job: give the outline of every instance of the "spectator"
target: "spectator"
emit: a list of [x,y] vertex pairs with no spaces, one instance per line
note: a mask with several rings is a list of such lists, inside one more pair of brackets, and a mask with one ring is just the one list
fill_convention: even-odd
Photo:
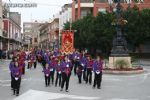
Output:
[[2,50],[0,48],[0,59],[2,59]]

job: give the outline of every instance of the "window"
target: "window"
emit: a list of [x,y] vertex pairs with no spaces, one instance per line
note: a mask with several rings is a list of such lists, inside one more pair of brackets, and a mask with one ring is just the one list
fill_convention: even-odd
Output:
[[116,12],[117,9],[115,8],[114,7],[113,12]]
[[82,18],[88,15],[89,14],[91,14],[91,9],[82,9],[81,12],[81,18]]
[[81,0],[81,3],[89,3],[93,2],[93,0]]
[[[120,0],[120,3],[123,3],[127,0]],[[114,0],[115,3],[119,2],[117,1],[119,0]]]
[[131,0],[126,0],[124,1],[128,4],[132,2]]
[[37,38],[34,38],[34,42],[37,42]]
[[108,0],[109,5],[110,4],[113,4],[113,0]]
[[24,30],[24,32],[30,32],[32,31],[28,29],[29,30],[25,29],[27,30]]
[[102,8],[98,9],[99,12],[106,13],[106,9],[105,8]]
[[107,3],[107,0],[98,0],[95,2],[103,3]]
[[124,3],[124,0],[120,0],[121,3]]
[[24,27],[29,28],[31,27],[31,24],[24,24]]
[[137,3],[143,3],[145,1],[143,0],[133,0]]

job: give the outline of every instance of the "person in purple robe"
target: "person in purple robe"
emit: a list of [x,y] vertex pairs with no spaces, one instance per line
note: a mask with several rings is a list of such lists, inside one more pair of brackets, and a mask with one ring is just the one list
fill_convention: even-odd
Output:
[[96,57],[98,58],[94,61],[93,66],[94,77],[94,81],[93,88],[95,88],[97,84],[97,87],[99,90],[101,87],[102,76],[103,62],[99,56]]
[[64,85],[66,82],[66,90],[65,88],[66,92],[68,92],[69,84],[69,82],[71,74],[71,67],[72,65],[68,57],[69,56],[66,56],[64,62],[63,60],[62,69],[62,79],[61,90],[59,91],[63,91]]
[[87,59],[85,55],[82,55],[80,59],[80,65],[82,66],[83,70],[83,80],[86,81],[86,77],[87,65]]
[[11,78],[11,88],[13,91],[13,78],[12,73],[13,75],[12,71],[14,67],[15,63],[17,60],[17,58],[15,57],[13,57],[11,63],[10,61],[9,67]]
[[13,91],[14,95],[18,96],[19,94],[20,89],[21,79],[22,73],[20,72],[20,68],[18,62],[15,62],[14,67],[12,70],[13,84]]
[[50,75],[50,80],[51,78],[50,82],[52,82],[52,86],[54,82],[54,78],[55,68],[57,64],[56,58],[52,56],[51,55],[50,64],[49,62],[50,72],[51,72]]
[[45,85],[46,87],[50,85],[50,70],[49,65],[50,64],[46,63],[44,68],[43,69],[44,74],[45,78]]
[[56,76],[55,85],[57,88],[57,84],[59,80],[59,88],[61,85],[61,81],[62,77],[61,79],[62,74],[62,70],[61,65],[62,67],[62,63],[63,62],[59,61],[56,66],[56,73],[57,71]]
[[89,55],[87,58],[87,72],[86,76],[87,74],[86,79],[86,85],[89,81],[90,86],[92,82],[92,69],[93,61]]

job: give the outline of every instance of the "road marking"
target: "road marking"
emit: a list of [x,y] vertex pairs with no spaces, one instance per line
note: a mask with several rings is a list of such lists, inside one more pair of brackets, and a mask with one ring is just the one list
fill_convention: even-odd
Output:
[[54,93],[42,91],[32,90],[30,90],[28,91],[16,98],[13,100],[55,100],[60,99],[58,100],[63,99],[65,98],[69,100],[71,99],[76,100],[100,100],[100,97],[88,97],[84,96],[72,95],[57,93]]
[[117,98],[113,98],[111,99],[107,99],[110,100],[140,100],[138,99],[123,99]]

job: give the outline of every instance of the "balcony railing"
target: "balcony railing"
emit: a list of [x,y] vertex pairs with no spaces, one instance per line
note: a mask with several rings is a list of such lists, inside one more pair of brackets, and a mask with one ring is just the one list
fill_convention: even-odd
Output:
[[93,3],[93,0],[81,0],[81,3]]

